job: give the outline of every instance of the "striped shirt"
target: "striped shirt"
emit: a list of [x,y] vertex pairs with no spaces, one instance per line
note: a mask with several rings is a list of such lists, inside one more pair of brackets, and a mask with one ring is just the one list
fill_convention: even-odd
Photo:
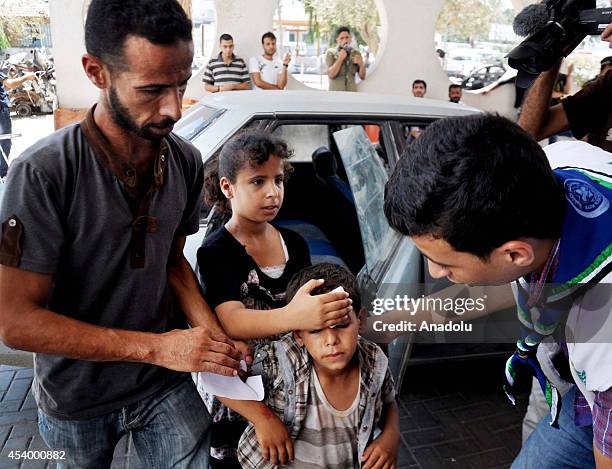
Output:
[[215,58],[210,59],[206,67],[203,77],[203,82],[210,85],[217,86],[228,84],[239,84],[247,82],[251,79],[250,78],[247,66],[243,59],[233,55],[231,62],[227,65],[224,61],[220,52],[219,55]]
[[358,409],[359,401],[359,390],[355,395],[355,399],[348,409],[341,411],[334,408],[328,401],[320,384],[316,371],[313,366],[311,370],[311,380],[307,408],[303,427],[294,445],[295,456],[292,464],[285,466],[295,469],[316,469],[320,468],[333,469],[342,469],[358,467],[357,446],[359,419]]

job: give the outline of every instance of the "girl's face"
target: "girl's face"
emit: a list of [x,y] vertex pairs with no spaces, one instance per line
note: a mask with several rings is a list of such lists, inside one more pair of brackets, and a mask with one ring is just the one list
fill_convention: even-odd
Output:
[[269,159],[262,165],[253,167],[249,164],[245,164],[238,172],[235,183],[231,183],[227,178],[223,177],[220,182],[222,190],[231,203],[233,215],[242,217],[254,222],[267,222],[273,220],[277,214],[282,204],[284,195],[284,161],[275,155],[270,155]]

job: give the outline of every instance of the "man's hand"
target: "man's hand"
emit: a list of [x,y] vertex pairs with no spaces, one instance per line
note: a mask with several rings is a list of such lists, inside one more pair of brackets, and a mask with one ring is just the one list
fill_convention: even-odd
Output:
[[277,416],[272,414],[272,416],[266,419],[261,423],[255,424],[255,430],[256,434],[264,460],[269,461],[274,465],[282,465],[286,464],[294,459],[294,452],[293,443],[285,426]]
[[284,55],[283,64],[288,66],[291,60],[291,55],[292,54],[288,53]]
[[609,47],[612,48],[612,23],[610,23],[601,34],[601,40],[609,43]]
[[343,61],[347,58],[348,54],[346,50],[343,48],[341,48],[338,53],[338,59],[342,61]]
[[361,54],[358,53],[353,56],[353,63],[359,66],[363,65],[363,56],[362,58]]
[[219,90],[220,92],[227,91],[231,91],[235,89],[233,84],[226,84],[222,85],[219,85]]
[[206,371],[228,376],[235,376],[239,367],[240,353],[229,338],[219,329],[212,329],[201,326],[188,329],[171,331],[160,335],[161,347],[151,361],[154,364],[177,371],[190,372]]
[[362,469],[395,469],[396,465],[399,443],[399,435],[397,432],[385,431],[380,436],[367,446],[362,457]]
[[252,356],[253,351],[252,347],[246,342],[237,340],[234,340],[233,342],[235,349],[240,353],[241,357],[248,365],[252,364],[253,360],[253,354]]
[[344,292],[327,293],[321,295],[311,296],[311,291],[323,284],[323,280],[316,280],[314,279],[309,281],[298,290],[290,303],[285,307],[287,311],[289,330],[317,330],[326,328],[343,323],[348,319],[347,317],[352,309],[352,301],[348,297],[348,293]]

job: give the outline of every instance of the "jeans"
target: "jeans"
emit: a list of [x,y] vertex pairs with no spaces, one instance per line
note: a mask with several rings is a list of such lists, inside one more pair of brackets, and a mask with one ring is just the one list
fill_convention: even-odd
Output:
[[[5,134],[9,134],[12,132],[12,128],[9,109],[5,107],[0,104],[0,135]],[[0,146],[7,160],[11,149],[11,142],[10,138],[5,140],[0,140]],[[2,152],[0,152],[0,178],[5,177],[7,173],[8,167],[7,163],[2,155]]]
[[595,468],[593,444],[593,434],[591,426],[581,427],[576,427],[574,423],[574,407],[575,385],[563,396],[558,428],[551,427],[549,423],[550,418],[548,414],[541,420],[523,446],[521,451],[513,463],[510,469],[550,469],[569,468],[590,469]]
[[115,446],[122,437],[130,432],[138,455],[145,468],[209,468],[210,425],[211,419],[191,379],[179,379],[151,396],[108,414],[88,420],[63,420],[52,417],[39,410],[39,430],[42,437],[51,450],[64,451],[65,460],[58,460],[58,468],[93,469],[111,467]]

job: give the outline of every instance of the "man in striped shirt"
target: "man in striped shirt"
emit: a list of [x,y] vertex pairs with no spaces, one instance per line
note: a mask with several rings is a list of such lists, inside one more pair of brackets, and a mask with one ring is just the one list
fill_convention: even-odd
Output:
[[203,78],[206,91],[213,93],[222,91],[243,90],[248,90],[250,87],[250,80],[247,66],[243,59],[234,55],[234,42],[232,36],[228,34],[222,34],[220,37],[220,45],[221,51],[217,57],[210,59],[207,65]]

